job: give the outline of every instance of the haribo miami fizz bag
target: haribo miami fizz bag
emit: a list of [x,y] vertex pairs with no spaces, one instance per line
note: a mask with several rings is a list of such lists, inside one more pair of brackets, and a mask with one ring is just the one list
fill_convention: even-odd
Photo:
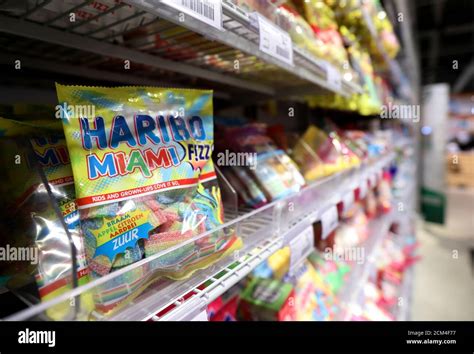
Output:
[[57,91],[62,113],[62,119],[75,179],[77,200],[92,278],[97,278],[147,257],[154,258],[104,284],[96,296],[96,308],[102,312],[109,312],[126,299],[131,299],[159,275],[175,279],[182,279],[240,247],[240,240],[232,231],[225,228],[202,237],[195,237],[223,224],[223,211],[221,197],[211,156],[213,148],[213,124],[212,91],[138,87],[120,87],[114,88],[67,86],[57,84]]

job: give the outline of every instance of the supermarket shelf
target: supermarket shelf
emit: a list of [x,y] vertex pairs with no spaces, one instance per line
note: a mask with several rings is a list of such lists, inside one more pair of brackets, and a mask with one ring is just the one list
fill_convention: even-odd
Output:
[[363,289],[369,278],[371,270],[373,267],[376,255],[383,240],[386,236],[391,226],[396,219],[396,212],[392,210],[391,212],[379,218],[372,221],[369,226],[369,237],[360,247],[364,247],[365,256],[365,260],[361,266],[356,266],[351,272],[348,280],[339,294],[339,300],[346,310],[341,313],[339,320],[349,320],[351,315],[350,306],[358,302],[358,299]]
[[[205,87],[211,83],[258,93],[265,96],[281,96],[294,89],[303,88],[306,93],[330,91],[345,95],[362,92],[362,88],[343,80],[341,87],[333,87],[327,80],[327,63],[323,60],[314,59],[300,48],[294,48],[294,67],[259,50],[259,37],[258,30],[248,14],[227,0],[222,2],[223,31],[189,16],[184,21],[180,20],[180,12],[158,1],[128,0],[128,5],[120,4],[89,19],[70,22],[65,20],[71,12],[78,11],[87,6],[91,1],[82,1],[76,6],[46,21],[37,16],[52,1],[43,1],[30,10],[24,9],[18,13],[0,14],[0,42],[5,49],[1,61],[6,62],[12,55],[24,60],[24,66],[55,72],[59,71],[87,77],[103,78],[109,76],[109,80],[130,83],[134,76],[139,84],[161,84],[180,86],[191,78],[200,79]],[[124,75],[123,60],[129,60],[135,68]],[[103,25],[90,31],[91,22]],[[235,69],[235,60],[239,61],[239,68]],[[120,13],[121,17],[113,17],[114,12]],[[29,38],[19,41],[17,36]],[[165,42],[159,45],[155,44],[158,40]]]
[[[175,320],[190,319],[218,296],[242,279],[261,262],[277,250],[286,245],[306,227],[317,221],[326,210],[340,202],[348,192],[352,193],[363,183],[367,184],[369,179],[380,174],[380,170],[388,165],[394,158],[394,154],[390,153],[371,163],[338,173],[323,179],[286,198],[276,201],[256,210],[244,210],[233,220],[216,229],[200,235],[185,243],[193,242],[214,232],[218,232],[225,228],[233,228],[243,241],[244,247],[229,257],[218,262],[209,268],[198,271],[188,279],[179,281],[163,280],[157,281],[147,288],[143,293],[112,316],[105,319],[95,313],[95,320]],[[50,301],[39,304],[11,316],[6,320],[26,320],[39,316],[50,307],[95,289],[150,263],[185,244],[181,244],[126,267],[62,295]]]
[[[352,304],[357,304],[361,296],[360,295],[369,279],[372,268],[373,269],[375,257],[382,242],[388,233],[392,224],[395,223],[399,224],[401,235],[405,235],[410,232],[410,223],[414,222],[413,212],[414,213],[413,197],[416,191],[416,183],[410,183],[410,185],[404,187],[402,193],[393,197],[391,212],[371,222],[369,228],[369,237],[364,244],[360,245],[365,249],[365,261],[362,266],[356,266],[354,270],[350,273],[349,279],[338,297],[347,310],[342,312],[340,320],[350,320],[350,308]],[[401,172],[410,174],[411,166],[408,162],[402,164]],[[411,284],[404,284],[407,288],[402,292],[409,292],[411,288]],[[401,202],[403,207],[399,208]],[[410,273],[411,267],[408,271]]]
[[[183,286],[176,284],[182,292],[167,289],[165,295],[156,290],[150,289],[142,296],[147,299],[146,315],[140,320],[189,320],[201,312],[211,302],[241,280],[259,264],[280,248],[289,245],[292,239],[298,236],[303,229],[318,220],[323,212],[340,201],[348,189],[353,191],[360,184],[362,179],[367,183],[368,175],[374,174],[389,163],[394,157],[390,154],[372,165],[362,168],[344,172],[325,179],[294,195],[273,203],[263,212],[274,217],[261,218],[259,211],[251,217],[252,221],[244,223],[240,229],[240,234],[244,239],[245,249],[240,252],[247,252],[238,260],[224,261],[214,266],[218,271],[212,268],[204,271],[188,280],[183,281]],[[285,213],[289,204],[295,205],[300,201],[306,200],[316,190],[326,190],[333,197],[324,202],[320,199],[313,199],[304,211],[292,209],[290,216]],[[110,320],[137,320],[137,314],[138,308],[143,309],[143,304],[138,298],[136,310],[131,306],[113,316]],[[158,307],[158,303],[163,303],[162,298],[171,294],[175,294],[167,302]],[[245,219],[248,214],[242,215]]]

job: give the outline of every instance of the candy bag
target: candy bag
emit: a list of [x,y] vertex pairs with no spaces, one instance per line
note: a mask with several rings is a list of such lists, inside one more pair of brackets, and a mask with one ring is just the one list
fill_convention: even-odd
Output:
[[268,202],[264,194],[261,190],[248,171],[248,170],[243,167],[230,166],[223,169],[223,174],[228,180],[235,189],[236,187],[236,191],[241,200],[247,205],[254,208],[258,208],[264,205]]
[[[39,164],[43,169],[45,176],[58,207],[70,234],[76,250],[76,263],[78,286],[86,284],[89,280],[89,271],[86,259],[83,239],[80,227],[79,216],[75,200],[75,192],[70,161],[64,137],[53,136],[48,138],[35,138],[30,140],[36,158]],[[40,252],[44,253],[43,262],[43,271],[38,272],[36,279],[41,297],[43,301],[51,299],[69,290],[70,286],[65,286],[62,272],[72,266],[67,256],[65,260],[58,260],[55,252],[61,247],[66,248],[70,245],[61,246],[57,245],[66,241],[56,239],[49,242],[42,241],[39,247]],[[90,309],[91,301],[87,294],[83,295],[86,307]],[[62,318],[58,308],[56,314],[52,315],[56,320]],[[41,226],[48,230],[47,220],[42,220],[45,224]],[[64,270],[57,266],[64,263]],[[47,271],[45,267],[52,267]],[[42,223],[38,219],[38,224]]]
[[254,123],[241,127],[228,129],[226,132],[227,141],[233,151],[239,153],[256,154],[256,166],[250,171],[255,177],[260,187],[267,196],[269,200],[275,200],[299,191],[305,184],[305,180],[298,169],[296,165],[284,151],[278,148],[271,138],[266,134],[266,125]]
[[[48,301],[62,294],[76,286],[82,285],[88,282],[88,272],[79,223],[79,215],[76,208],[72,172],[64,138],[54,132],[57,125],[49,121],[38,121],[26,123],[1,119],[0,128],[6,136],[15,137],[1,140],[4,162],[1,166],[8,166],[5,175],[6,190],[2,192],[2,197],[6,199],[2,205],[6,208],[2,214],[6,216],[4,241],[10,246],[24,249],[28,244],[36,255],[34,262],[36,266],[32,272],[19,271],[23,277],[29,274],[34,274],[41,301]],[[91,298],[85,294],[75,299],[51,307],[45,312],[49,318],[58,320],[75,319],[91,307]],[[76,267],[77,275],[73,280],[72,267]],[[18,276],[9,283],[18,282]],[[42,137],[30,138],[35,135]]]
[[148,257],[153,259],[114,278],[99,287],[95,295],[96,309],[107,313],[138,295],[148,284],[159,276],[180,279],[190,276],[196,270],[206,267],[239,247],[241,242],[232,230],[225,228],[196,239],[197,235],[210,231],[223,224],[223,207],[212,160],[213,140],[212,91],[141,87],[121,87],[113,88],[56,85],[58,97],[62,111],[62,119],[76,183],[77,200],[86,246],[86,251],[92,278],[98,278]]

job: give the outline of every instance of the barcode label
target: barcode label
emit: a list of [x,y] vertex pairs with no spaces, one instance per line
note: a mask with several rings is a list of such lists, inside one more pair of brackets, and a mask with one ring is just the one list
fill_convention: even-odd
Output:
[[292,40],[288,33],[280,28],[258,13],[252,15],[257,17],[259,29],[259,49],[263,52],[274,57],[275,58],[293,66],[293,55]]
[[219,0],[161,0],[161,2],[177,10],[187,14],[193,17],[218,29],[222,30],[222,2]]
[[307,258],[314,248],[314,234],[312,224],[305,229],[301,233],[295,237],[289,242],[290,252],[290,271],[293,272],[298,265],[305,259]]
[[337,207],[334,205],[327,210],[321,215],[322,237],[323,240],[327,238],[332,231],[337,227],[338,223],[338,214]]

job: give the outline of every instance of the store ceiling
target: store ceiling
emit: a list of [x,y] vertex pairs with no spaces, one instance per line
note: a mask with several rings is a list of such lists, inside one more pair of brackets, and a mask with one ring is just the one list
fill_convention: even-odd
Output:
[[427,84],[442,82],[450,83],[453,92],[474,92],[474,0],[415,0],[414,4],[416,15],[415,32],[419,53],[422,83]]

